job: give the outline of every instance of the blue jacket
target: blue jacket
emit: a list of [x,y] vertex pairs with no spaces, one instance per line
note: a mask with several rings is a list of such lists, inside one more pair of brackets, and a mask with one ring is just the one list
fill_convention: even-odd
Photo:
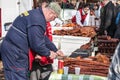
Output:
[[112,59],[109,69],[108,78],[108,80],[120,80],[120,44],[119,42],[118,46],[117,46],[113,56]]
[[118,14],[116,18],[116,24],[117,28],[115,32],[114,38],[116,38],[120,39],[120,12],[118,12]]
[[120,12],[119,12],[116,18],[116,25],[118,25],[120,20]]
[[[44,35],[46,28],[46,21],[42,11],[42,9],[38,8],[40,9],[34,9],[30,11],[26,12],[22,14],[16,18],[8,32],[1,45],[1,55],[3,62],[5,70],[16,71],[18,70],[19,71],[23,70],[22,73],[25,72],[25,74],[28,70],[28,52],[30,48],[35,52],[40,55],[45,56],[49,56],[50,54],[50,50],[57,51],[57,49],[53,43]],[[7,79],[10,80],[15,80],[13,79]],[[25,79],[20,79],[23,80]],[[17,78],[15,79],[17,80]]]

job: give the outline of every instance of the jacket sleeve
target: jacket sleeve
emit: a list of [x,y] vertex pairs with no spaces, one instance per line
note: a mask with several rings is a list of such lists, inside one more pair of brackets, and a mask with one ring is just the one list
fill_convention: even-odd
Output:
[[118,46],[116,49],[113,57],[112,60],[110,67],[109,67],[108,80],[120,80],[120,53],[119,55],[120,51],[120,42]]
[[105,21],[104,24],[105,22],[104,28],[105,26],[105,31],[111,24],[112,22],[113,24],[112,19],[114,15],[114,9],[112,5],[111,8],[109,7],[106,9],[105,18],[104,17]]
[[46,42],[44,32],[45,32],[43,28],[40,26],[32,26],[28,28],[28,40],[29,44],[28,44],[33,51],[42,56],[49,56],[50,54],[50,49],[48,49],[47,45],[46,47]]
[[45,36],[45,40],[47,48],[51,50],[52,51],[56,52],[58,50],[54,44],[55,43],[51,42],[47,36]]
[[120,12],[119,12],[116,18],[116,22],[115,22],[117,26],[119,24],[120,18]]
[[77,11],[76,14],[76,23],[81,26],[83,26],[82,22],[81,21],[82,19],[80,11]]

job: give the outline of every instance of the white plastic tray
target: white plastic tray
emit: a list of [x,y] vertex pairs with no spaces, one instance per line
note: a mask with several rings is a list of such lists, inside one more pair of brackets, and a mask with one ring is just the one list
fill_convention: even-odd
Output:
[[61,36],[53,35],[53,41],[57,47],[58,48],[62,50],[64,52],[65,56],[69,56],[72,52],[79,48],[83,45],[89,42],[91,39],[90,37],[83,37],[79,36],[81,37],[71,36]]

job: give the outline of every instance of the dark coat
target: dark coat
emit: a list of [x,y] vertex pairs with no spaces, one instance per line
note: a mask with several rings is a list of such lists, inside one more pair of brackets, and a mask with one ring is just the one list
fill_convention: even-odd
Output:
[[28,57],[28,52],[30,48],[35,52],[40,55],[45,56],[49,56],[50,54],[50,50],[57,51],[57,49],[53,43],[44,35],[46,28],[46,21],[42,11],[42,9],[33,9],[32,11],[26,12],[22,14],[16,18],[7,34],[2,43],[1,46],[0,51],[1,49],[1,55],[3,62],[4,66],[5,76],[6,80],[28,80],[28,75],[27,77],[29,64]]
[[101,13],[101,17],[99,18],[101,18],[101,22],[99,32],[100,35],[103,35],[105,30],[107,31],[107,35],[112,36],[110,37],[114,37],[114,36],[116,29],[115,21],[116,17],[116,8],[112,2],[111,1],[105,6],[104,6]]

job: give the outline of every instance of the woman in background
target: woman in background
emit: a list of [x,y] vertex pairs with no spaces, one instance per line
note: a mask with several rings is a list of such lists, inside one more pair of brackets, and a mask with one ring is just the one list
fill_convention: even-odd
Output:
[[83,27],[84,26],[88,26],[89,24],[90,13],[89,4],[84,4],[82,8],[81,8],[77,11],[75,16],[72,18],[72,22],[75,23],[76,23],[80,26]]

